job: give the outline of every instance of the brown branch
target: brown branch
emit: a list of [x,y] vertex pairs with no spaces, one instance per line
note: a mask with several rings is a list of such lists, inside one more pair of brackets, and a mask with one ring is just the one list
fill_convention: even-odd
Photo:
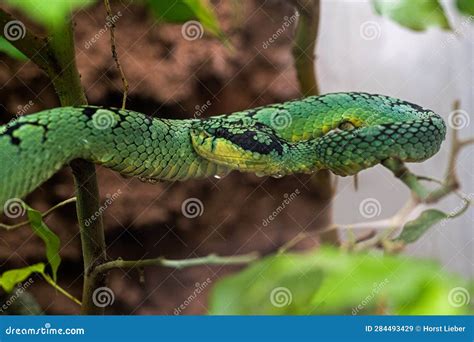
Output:
[[107,14],[107,22],[110,22],[110,37],[112,56],[114,60],[118,70],[119,70],[123,87],[122,109],[125,109],[129,86],[128,82],[120,62],[118,56],[116,49],[115,36],[115,22],[112,18],[112,12],[109,0],[104,0],[105,5]]

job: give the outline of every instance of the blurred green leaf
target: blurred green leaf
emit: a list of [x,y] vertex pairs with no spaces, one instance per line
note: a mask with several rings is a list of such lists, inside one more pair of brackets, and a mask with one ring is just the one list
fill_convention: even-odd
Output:
[[66,1],[62,0],[6,0],[6,3],[15,8],[16,8],[38,23],[50,28],[55,27],[61,27],[68,19],[68,15],[71,11],[85,7],[95,2],[95,0],[70,0]]
[[456,3],[457,7],[461,13],[468,15],[474,15],[474,1],[472,0],[457,0]]
[[44,223],[42,215],[40,212],[25,205],[27,210],[27,215],[31,226],[35,234],[42,239],[46,246],[46,253],[47,259],[50,265],[52,270],[53,279],[56,283],[57,277],[57,271],[61,261],[60,254],[59,256],[60,241],[59,237]]
[[441,211],[434,209],[430,209],[421,213],[419,217],[414,220],[407,222],[403,228],[403,230],[397,240],[402,241],[405,243],[410,243],[415,241],[419,238],[431,227],[444,219],[448,219],[449,215]]
[[27,279],[30,275],[34,273],[38,273],[43,274],[45,266],[44,263],[38,263],[33,265],[22,268],[10,270],[3,273],[0,277],[0,285],[6,292],[10,292],[14,289],[17,284],[22,282]]
[[196,20],[200,22],[206,30],[207,30],[212,34],[222,39],[224,35],[220,28],[217,18],[212,8],[206,0],[148,0],[149,4],[158,20],[173,23],[184,23],[192,20]]
[[5,53],[11,57],[22,61],[28,60],[28,58],[20,51],[15,47],[7,40],[2,36],[0,38],[0,51]]
[[373,0],[373,4],[375,11],[379,14],[390,18],[401,25],[416,31],[421,31],[431,27],[439,27],[443,29],[450,29],[451,27],[443,9],[438,0],[401,0],[395,1],[377,0]]
[[253,264],[239,273],[218,281],[211,291],[210,302],[210,314],[342,314],[464,314],[469,310],[467,305],[455,306],[450,302],[449,295],[452,289],[459,286],[468,287],[467,282],[450,274],[444,273],[438,265],[430,262],[399,256],[385,256],[372,253],[349,253],[330,248],[323,248],[318,251],[307,254],[290,254],[269,256]]

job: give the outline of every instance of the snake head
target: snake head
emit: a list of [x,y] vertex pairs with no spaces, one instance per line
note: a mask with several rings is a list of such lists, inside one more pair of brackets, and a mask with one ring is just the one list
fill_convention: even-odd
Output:
[[278,138],[269,127],[256,123],[253,124],[236,122],[224,122],[215,120],[211,120],[207,122],[201,122],[199,126],[195,127],[191,130],[191,138],[192,144],[197,154],[206,159],[217,164],[222,165],[235,170],[246,172],[253,172],[258,174],[273,175],[285,173],[282,164],[283,156],[287,150],[287,146],[286,142]]

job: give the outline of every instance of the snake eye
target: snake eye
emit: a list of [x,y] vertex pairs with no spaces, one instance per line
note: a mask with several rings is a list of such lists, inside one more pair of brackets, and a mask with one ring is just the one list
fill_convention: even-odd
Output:
[[348,121],[343,121],[338,125],[338,129],[339,129],[343,131],[350,131],[356,128],[357,127],[350,122]]

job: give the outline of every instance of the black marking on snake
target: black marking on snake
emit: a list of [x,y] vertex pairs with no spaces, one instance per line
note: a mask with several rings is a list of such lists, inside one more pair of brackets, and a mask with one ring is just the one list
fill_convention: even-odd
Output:
[[9,135],[11,139],[11,143],[14,145],[20,145],[21,141],[22,140],[18,138],[13,135],[13,133],[21,127],[27,125],[42,127],[44,129],[44,133],[42,137],[42,143],[44,143],[46,135],[48,131],[48,127],[45,125],[41,124],[37,122],[15,122],[4,131],[3,135]]
[[225,139],[239,146],[245,150],[262,154],[267,155],[274,151],[280,155],[284,154],[283,153],[283,147],[278,139],[274,136],[269,134],[268,136],[270,140],[269,144],[262,143],[253,138],[257,136],[257,133],[253,131],[249,130],[245,131],[242,133],[231,133],[228,129],[220,127],[216,129],[215,133],[216,137],[220,137]]
[[82,113],[89,118],[93,118],[91,117],[101,108],[97,107],[85,106],[87,107],[81,107],[83,108]]

